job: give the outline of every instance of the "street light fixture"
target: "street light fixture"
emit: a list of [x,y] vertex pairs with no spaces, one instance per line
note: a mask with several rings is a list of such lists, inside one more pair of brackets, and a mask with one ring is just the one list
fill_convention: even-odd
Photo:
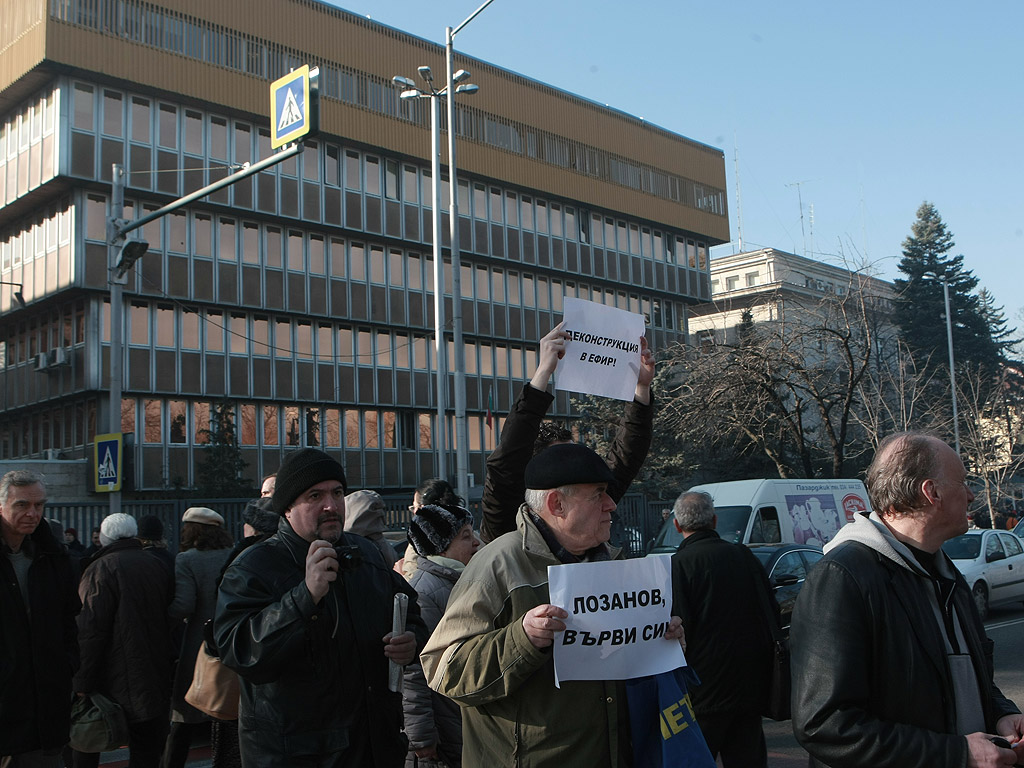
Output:
[[[446,431],[445,407],[446,395],[447,353],[444,338],[444,306],[443,301],[444,275],[440,233],[441,221],[441,193],[439,101],[453,93],[475,93],[479,88],[471,84],[461,84],[454,88],[452,80],[440,89],[434,87],[431,69],[427,66],[422,66],[417,69],[427,87],[421,89],[412,79],[395,75],[391,81],[404,89],[399,95],[402,100],[425,98],[430,99],[431,145],[433,269],[434,279],[434,306],[437,427],[435,431],[438,462],[438,476],[447,478]],[[459,349],[461,345],[461,325],[453,336],[453,344],[456,350],[456,401],[459,402]],[[460,289],[456,287],[453,293],[453,312],[461,316],[456,308],[461,304]],[[458,286],[457,277],[459,268],[453,247],[453,286]],[[450,184],[454,185],[454,168],[450,167]],[[469,73],[462,69],[460,80],[468,79]],[[464,403],[464,380],[462,380],[462,400]],[[459,464],[460,477],[465,465]],[[460,451],[463,442],[457,438]]]
[[0,284],[5,285],[9,285],[18,289],[12,292],[12,296],[19,306],[19,307],[23,309],[27,306],[23,296],[23,283],[19,283],[10,281],[0,281]]
[[[456,170],[454,98],[447,98],[450,249],[452,268],[453,300],[454,397],[457,482],[459,496],[468,501],[468,434],[466,412],[465,353],[462,337],[461,270],[458,218],[458,190]],[[435,294],[435,321],[439,363],[445,354],[443,343],[443,303],[440,295],[442,270],[438,232],[440,221],[439,138],[438,99],[447,94],[475,94],[479,86],[465,82],[471,75],[466,69],[453,70],[453,38],[494,0],[486,0],[456,28],[446,27],[445,39],[446,55],[446,84],[439,90],[434,88],[432,71],[427,65],[417,68],[429,89],[422,91],[408,78],[397,76],[392,79],[395,84],[405,88],[399,98],[431,98],[432,167],[434,202]],[[438,392],[439,475],[445,478],[445,441],[443,369],[439,365]]]

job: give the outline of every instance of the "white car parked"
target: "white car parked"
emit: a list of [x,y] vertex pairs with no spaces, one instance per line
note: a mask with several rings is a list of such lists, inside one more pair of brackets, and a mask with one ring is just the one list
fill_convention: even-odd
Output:
[[944,543],[942,548],[961,572],[970,587],[979,612],[984,620],[990,607],[1024,600],[1024,543],[1019,537],[1008,531],[973,529]]

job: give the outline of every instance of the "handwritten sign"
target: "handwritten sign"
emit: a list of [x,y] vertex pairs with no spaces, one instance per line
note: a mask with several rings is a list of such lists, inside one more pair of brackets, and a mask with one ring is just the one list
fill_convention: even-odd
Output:
[[636,559],[548,566],[550,602],[563,608],[569,613],[565,631],[556,636],[553,649],[556,685],[562,680],[622,680],[665,672],[687,665],[679,642],[663,637],[670,621],[671,597],[671,556],[665,555]]
[[609,306],[567,296],[564,300],[564,329],[569,335],[563,359],[559,363],[555,385],[556,389],[602,396],[629,401],[633,399],[638,378],[640,362],[640,338],[645,334],[644,316]]

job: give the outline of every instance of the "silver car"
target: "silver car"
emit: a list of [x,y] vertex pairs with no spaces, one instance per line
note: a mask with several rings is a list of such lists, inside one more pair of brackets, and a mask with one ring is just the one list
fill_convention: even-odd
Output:
[[973,529],[944,543],[942,548],[962,573],[969,586],[981,617],[986,618],[990,607],[1024,601],[1024,541],[1013,533],[1008,531]]

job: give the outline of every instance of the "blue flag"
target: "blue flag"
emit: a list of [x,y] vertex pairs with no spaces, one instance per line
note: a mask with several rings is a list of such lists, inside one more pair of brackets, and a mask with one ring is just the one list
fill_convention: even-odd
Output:
[[715,768],[716,764],[708,748],[695,718],[687,689],[684,670],[680,668],[673,671],[625,681],[629,709],[633,744],[634,764],[646,768]]

